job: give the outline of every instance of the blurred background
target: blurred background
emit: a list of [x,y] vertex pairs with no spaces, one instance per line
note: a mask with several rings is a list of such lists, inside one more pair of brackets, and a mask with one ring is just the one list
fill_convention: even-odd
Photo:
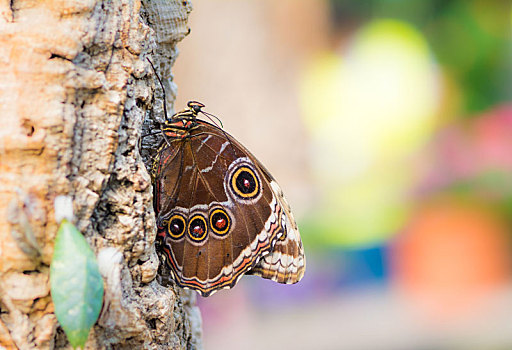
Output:
[[179,46],[180,52],[174,71],[178,89],[177,110],[193,99],[206,103],[207,111],[219,117],[227,130],[250,149],[265,164],[280,183],[298,221],[308,258],[305,278],[294,286],[280,285],[257,277],[245,276],[235,288],[198,301],[204,321],[205,349],[512,349],[512,12],[509,0],[194,0],[190,21],[191,33]]

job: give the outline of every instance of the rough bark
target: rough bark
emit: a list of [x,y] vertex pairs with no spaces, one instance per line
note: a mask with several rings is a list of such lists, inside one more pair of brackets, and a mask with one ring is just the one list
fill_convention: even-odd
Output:
[[[187,20],[191,7],[188,2],[171,0],[165,1],[112,0],[108,1],[81,0],[15,1],[0,1],[0,148],[0,348],[42,349],[70,347],[53,314],[48,275],[57,227],[54,217],[53,201],[58,194],[72,196],[77,225],[97,254],[105,283],[105,300],[102,312],[89,337],[87,348],[201,348],[200,317],[195,302],[195,295],[164,286],[158,275],[159,260],[154,248],[155,220],[152,204],[151,181],[140,153],[149,161],[156,140],[146,140],[142,152],[139,141],[144,120],[152,115],[161,119],[161,103],[154,99],[155,79],[146,58],[151,56],[166,83],[171,108],[175,93],[170,68],[177,55],[175,44],[188,33]],[[149,121],[145,127],[150,129],[156,123]]]

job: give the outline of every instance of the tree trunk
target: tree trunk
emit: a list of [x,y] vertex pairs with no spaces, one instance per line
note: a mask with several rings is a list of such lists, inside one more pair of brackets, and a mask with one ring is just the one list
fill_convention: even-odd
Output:
[[[159,260],[154,248],[155,220],[152,204],[152,185],[143,159],[149,162],[157,140],[146,140],[141,150],[139,141],[144,120],[151,116],[161,119],[161,101],[152,97],[155,88],[161,93],[146,57],[152,59],[166,85],[171,108],[175,94],[170,67],[178,54],[174,45],[188,33],[187,20],[191,7],[186,1],[162,0],[58,1],[3,0],[0,4],[0,113],[2,124],[0,131],[0,349],[67,348],[69,344],[54,315],[49,286],[49,269],[58,225],[55,221],[53,203],[56,195],[72,196],[76,224],[96,253],[105,283],[104,305],[98,321],[90,333],[86,348],[163,348],[168,349],[201,348],[201,321],[194,294],[166,287],[158,274]],[[146,120],[145,129],[151,129],[157,123]]]

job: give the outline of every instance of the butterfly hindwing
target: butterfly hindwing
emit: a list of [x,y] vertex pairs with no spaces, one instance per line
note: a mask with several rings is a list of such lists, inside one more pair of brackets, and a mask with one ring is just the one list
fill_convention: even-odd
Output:
[[303,246],[298,228],[285,198],[277,182],[273,181],[271,185],[278,200],[283,209],[283,213],[280,219],[284,230],[283,234],[276,242],[269,254],[265,255],[253,269],[249,273],[273,280],[280,283],[293,284],[301,280],[304,274],[306,264]]
[[271,203],[271,208],[278,218],[282,234],[279,234],[279,238],[275,243],[269,253],[262,257],[259,261],[248,274],[256,275],[273,280],[279,283],[293,284],[299,282],[304,275],[306,262],[303,246],[299,231],[289,205],[280,186],[270,173],[256,157],[242,145],[235,140],[231,139],[236,143],[251,157],[258,168],[269,185],[273,193],[275,201]]

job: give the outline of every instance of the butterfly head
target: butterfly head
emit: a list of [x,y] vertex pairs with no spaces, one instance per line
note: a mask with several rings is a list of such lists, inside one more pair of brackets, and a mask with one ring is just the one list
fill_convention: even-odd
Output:
[[179,112],[178,112],[171,117],[166,119],[162,126],[162,130],[165,135],[170,138],[183,138],[187,136],[189,131],[198,123],[196,121],[198,114],[204,106],[201,102],[191,101],[186,105],[189,107]]
[[[212,114],[204,111],[201,109],[205,107],[206,106],[202,103],[197,101],[189,101],[187,104],[190,113],[191,113],[197,117],[199,113],[201,113],[205,116],[212,121],[215,126],[222,128],[222,123],[219,118]],[[215,120],[211,119],[214,118]]]
[[166,126],[170,126],[174,125],[176,126],[185,127],[190,122],[194,122],[197,117],[199,113],[205,113],[201,110],[206,106],[200,102],[194,101],[190,101],[186,104],[188,108],[176,113],[165,121]]
[[187,105],[192,113],[197,116],[198,112],[199,113],[203,111],[201,109],[205,107],[205,105],[199,102],[195,101],[189,101],[187,104]]

